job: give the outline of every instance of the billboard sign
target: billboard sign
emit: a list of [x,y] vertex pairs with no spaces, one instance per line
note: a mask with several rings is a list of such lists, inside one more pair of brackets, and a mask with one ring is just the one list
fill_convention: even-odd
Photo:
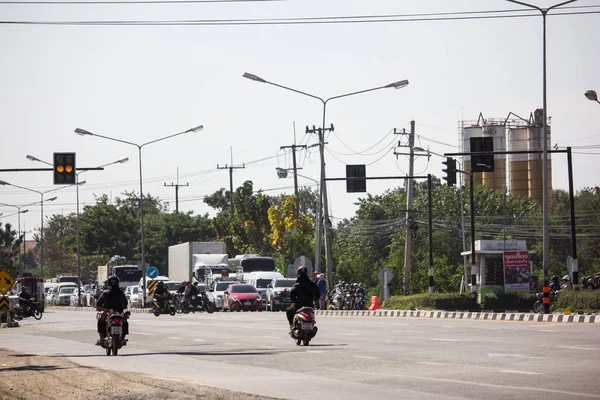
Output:
[[509,291],[524,290],[530,290],[531,274],[529,263],[528,251],[524,250],[522,251],[506,251],[503,253],[504,271],[504,284],[505,292]]

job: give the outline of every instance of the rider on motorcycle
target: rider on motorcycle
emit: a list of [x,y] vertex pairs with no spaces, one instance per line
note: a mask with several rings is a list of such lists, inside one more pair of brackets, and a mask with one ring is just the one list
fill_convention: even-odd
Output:
[[299,309],[303,307],[313,307],[315,301],[318,301],[320,296],[320,291],[316,283],[313,282],[308,276],[308,270],[305,266],[300,266],[297,271],[297,278],[296,283],[291,287],[290,294],[291,306],[286,310],[286,314],[290,328],[290,332],[293,328],[293,320],[294,316]]
[[166,286],[165,286],[163,281],[158,281],[158,282],[154,291],[153,298],[155,300],[156,300],[158,305],[161,309],[168,310],[168,307],[166,306],[166,302],[169,298],[170,300],[171,295],[169,291]]
[[[107,289],[102,293],[95,306],[115,311],[115,312],[122,313],[127,306],[128,303],[125,295],[119,287],[119,278],[116,276],[110,276],[107,281]],[[97,321],[97,331],[100,338],[95,344],[98,346],[102,345],[102,341],[106,336],[106,313],[103,313]],[[127,318],[123,318],[123,337],[124,341],[128,332],[128,327],[129,327]]]
[[26,290],[25,286],[22,286],[21,290],[18,296],[19,296],[19,305],[22,309],[25,314],[30,308],[32,302],[31,301],[31,297]]
[[185,291],[185,295],[188,302],[192,308],[196,308],[199,304],[199,292],[197,287],[198,283],[199,282],[194,282],[194,284],[188,284]]

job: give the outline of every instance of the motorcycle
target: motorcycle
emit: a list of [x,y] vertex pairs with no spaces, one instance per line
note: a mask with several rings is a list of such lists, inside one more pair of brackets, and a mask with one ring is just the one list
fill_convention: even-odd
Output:
[[351,291],[347,291],[344,296],[342,304],[342,309],[347,310],[353,310],[354,308],[354,297],[352,292]]
[[205,292],[201,292],[199,296],[202,304],[202,309],[210,314],[212,314],[216,309],[216,308],[215,304],[211,301],[210,300]]
[[205,292],[203,292],[198,295],[191,295],[191,301],[185,296],[181,294],[174,295],[174,301],[177,314],[178,313],[188,314],[190,312],[199,312],[206,311],[210,314],[214,312],[215,308],[214,303],[210,302]]
[[162,298],[162,307],[159,303],[157,298],[153,298],[152,302],[152,306],[153,314],[157,317],[162,314],[169,314],[173,317],[177,312],[175,304],[173,297],[163,294],[161,298]]
[[338,310],[342,309],[343,300],[344,298],[343,293],[336,284],[336,287],[328,294],[329,300],[329,309],[332,310]]
[[29,306],[24,308],[19,305],[15,308],[15,313],[13,318],[18,321],[22,320],[25,318],[33,317],[34,319],[39,320],[42,318],[43,313],[42,308],[39,302],[34,301],[33,300]]
[[[543,297],[543,293],[536,293],[537,300],[533,307],[533,312],[535,313],[544,314],[545,310],[544,308]],[[558,295],[558,291],[550,293],[550,307],[549,311],[552,313],[554,310],[554,305],[556,298]]]
[[314,308],[310,307],[302,307],[295,313],[293,321],[293,328],[291,332],[292,338],[296,340],[297,345],[303,344],[304,346],[308,346],[310,341],[316,334],[318,329],[316,326]]
[[106,319],[106,333],[105,338],[101,341],[101,345],[106,351],[107,356],[113,355],[114,356],[118,355],[118,350],[127,344],[128,340],[124,338],[123,326],[124,320],[128,319],[130,315],[130,311],[126,311],[123,313],[119,313],[112,310],[102,308],[101,306],[96,309],[103,312],[97,314],[97,319],[104,318]]
[[356,297],[354,305],[354,309],[359,310],[363,310],[365,309],[366,301],[366,294],[364,290],[359,290],[356,295]]

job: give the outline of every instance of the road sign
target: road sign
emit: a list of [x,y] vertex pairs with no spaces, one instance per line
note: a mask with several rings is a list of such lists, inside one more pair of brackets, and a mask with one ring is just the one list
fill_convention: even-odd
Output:
[[0,294],[5,294],[10,290],[14,283],[14,280],[11,275],[10,275],[3,269],[1,270],[0,271]]
[[155,267],[149,267],[147,271],[147,276],[152,279],[156,278],[157,277],[159,272],[157,268]]
[[0,296],[0,311],[8,310],[9,308],[9,297],[7,296]]
[[393,273],[386,268],[384,268],[379,272],[378,276],[379,280],[385,285],[390,282],[393,277]]

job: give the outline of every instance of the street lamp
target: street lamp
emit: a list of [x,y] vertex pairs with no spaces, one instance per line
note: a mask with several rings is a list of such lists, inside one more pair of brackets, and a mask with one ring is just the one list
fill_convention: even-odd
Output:
[[[79,186],[84,185],[87,181],[79,182],[79,175],[87,171],[87,169],[76,172],[76,197],[77,201],[76,224],[76,230],[77,252],[77,268],[78,284],[81,288],[81,275],[80,252],[80,246],[79,223]],[[130,158],[124,158],[98,167],[96,168],[101,168],[118,163],[123,163],[127,162]],[[26,158],[32,161],[40,162],[51,166],[53,165],[49,163],[31,155],[27,155]],[[78,306],[81,307],[81,296],[78,288]]]
[[[387,85],[377,87],[348,93],[324,99],[314,95],[282,85],[268,81],[253,74],[246,72],[242,76],[256,82],[264,83],[284,89],[316,99],[322,102],[323,106],[322,121],[322,128],[318,131],[319,137],[320,159],[321,164],[320,183],[320,196],[321,204],[318,206],[323,208],[323,220],[319,220],[320,225],[324,226],[325,242],[327,277],[329,288],[332,289],[333,285],[332,266],[331,245],[329,235],[329,215],[326,182],[324,147],[324,137],[326,118],[326,106],[329,101],[332,100],[373,91],[386,88],[392,88],[399,89],[408,85],[408,80],[403,80],[391,83]],[[319,271],[320,264],[321,234],[321,227],[317,231],[317,243],[319,250],[315,255],[315,270]]]
[[137,144],[132,142],[97,134],[91,132],[77,127],[74,132],[82,136],[93,136],[117,142],[134,146],[138,148],[139,170],[139,181],[140,189],[139,208],[141,224],[141,258],[143,277],[143,286],[142,307],[145,307],[146,303],[146,271],[145,258],[144,235],[144,224],[143,201],[142,167],[142,148],[145,146],[171,138],[188,133],[197,133],[203,129],[203,124],[187,130],[141,144]]
[[[9,204],[1,203],[0,204],[1,205],[16,208],[17,208],[18,222],[18,237],[20,240],[21,236],[20,219],[20,215],[28,212],[30,210],[26,209],[21,211],[21,208],[24,207],[32,205],[38,203],[33,203],[25,205],[19,206]],[[21,247],[19,244],[19,276],[21,276],[22,272],[22,260]],[[0,213],[1,216],[3,214],[1,213]]]
[[585,96],[588,100],[598,102],[600,105],[600,101],[598,99],[598,97],[596,91],[593,90],[589,90],[585,92]]
[[[44,273],[43,269],[44,265],[44,234],[43,236],[44,224],[43,225],[44,217],[43,207],[44,201],[44,195],[48,193],[63,189],[72,185],[65,186],[43,192],[32,189],[9,183],[5,181],[0,180],[0,185],[5,186],[11,186],[15,187],[40,194],[41,198],[40,205],[41,203],[41,216],[40,239],[41,248],[40,265],[41,271],[40,275],[42,280],[44,279]],[[57,199],[56,196],[45,200],[48,201],[53,201]]]
[[547,8],[543,8],[530,4],[515,0],[506,0],[512,3],[519,4],[536,10],[541,13],[543,22],[543,132],[542,136],[543,146],[543,235],[543,263],[544,285],[544,305],[545,313],[549,313],[549,269],[550,264],[549,255],[549,210],[548,187],[548,142],[547,122],[548,118],[547,107],[547,88],[546,65],[546,16],[549,11],[556,8],[577,1],[573,0],[565,1]]

